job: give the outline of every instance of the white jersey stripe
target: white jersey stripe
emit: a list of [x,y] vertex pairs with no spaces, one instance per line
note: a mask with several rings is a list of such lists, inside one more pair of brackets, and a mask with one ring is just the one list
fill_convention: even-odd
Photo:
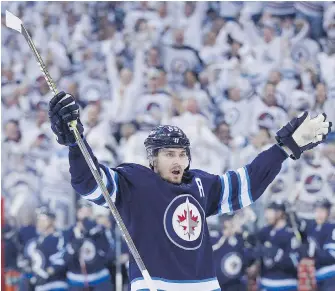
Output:
[[222,199],[219,212],[220,212],[220,214],[224,213],[228,213],[232,211],[230,204],[229,206],[229,201],[230,189],[227,174],[223,174],[225,175],[222,175],[224,187],[224,190]]
[[[208,291],[221,290],[218,282],[216,278],[213,278],[206,280],[179,281],[166,280],[161,278],[152,278],[154,283],[154,287],[159,290],[176,291]],[[131,281],[131,291],[145,290],[149,290],[147,285],[143,278],[139,278]]]
[[[116,199],[117,191],[118,187],[117,186],[117,173],[110,169],[111,168],[106,167],[106,168],[108,172],[107,174],[109,182],[113,185],[113,192],[111,193],[109,193],[113,203],[115,203]],[[103,204],[104,207],[108,207],[108,206],[107,202]]]
[[260,283],[264,286],[270,288],[290,287],[297,286],[298,281],[295,279],[280,279],[276,280],[265,278],[261,278]]
[[241,191],[240,196],[241,194],[240,200],[242,205],[240,205],[241,208],[245,207],[251,204],[252,203],[250,191],[249,193],[250,186],[249,188],[249,182],[247,176],[246,169],[244,168],[239,168],[237,171],[238,177],[239,175],[239,180],[241,184],[240,187]]
[[[88,200],[92,201],[96,200],[100,198],[102,193],[101,192],[100,188],[97,186],[95,190],[90,194],[86,195],[83,195],[83,199],[84,198]],[[107,178],[105,173],[103,169],[101,169],[102,179],[105,185],[107,186]]]

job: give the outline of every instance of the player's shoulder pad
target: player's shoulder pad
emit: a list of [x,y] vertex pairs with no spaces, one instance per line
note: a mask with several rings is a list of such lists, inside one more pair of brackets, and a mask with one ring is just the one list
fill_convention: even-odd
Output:
[[329,222],[328,222],[324,224],[323,231],[326,233],[331,233],[335,228],[335,223]]
[[62,231],[62,236],[66,239],[70,239],[72,235],[73,237],[74,235],[74,227],[76,226],[71,226],[63,230]]
[[121,173],[126,173],[130,174],[135,173],[141,173],[139,172],[146,173],[153,173],[153,171],[149,168],[145,166],[139,164],[133,163],[123,163],[112,170],[114,170]]
[[89,235],[92,236],[93,236],[104,233],[105,230],[103,226],[101,225],[95,225],[94,227],[89,230]]
[[294,231],[292,227],[287,227],[285,230],[288,236],[290,237],[294,237],[295,235]]
[[131,163],[123,163],[125,164],[120,164],[118,167],[111,169],[117,173],[118,183],[124,184],[124,182],[129,185],[141,185],[146,183],[152,179],[153,179],[157,178],[157,174],[152,170],[149,168],[139,164]]
[[193,179],[198,183],[196,180],[197,178],[200,179],[205,189],[210,190],[213,186],[216,187],[221,187],[221,181],[219,176],[217,175],[211,174],[207,172],[197,169],[192,169],[188,171],[187,175],[190,180],[194,180]]
[[271,231],[272,230],[272,226],[268,226],[270,225],[266,226],[265,226],[258,231],[257,237],[261,240],[261,239],[265,239],[265,238]]
[[189,173],[192,175],[197,177],[207,179],[205,178],[210,179],[212,179],[219,176],[215,175],[214,175],[202,170],[196,169],[191,169],[190,168]]

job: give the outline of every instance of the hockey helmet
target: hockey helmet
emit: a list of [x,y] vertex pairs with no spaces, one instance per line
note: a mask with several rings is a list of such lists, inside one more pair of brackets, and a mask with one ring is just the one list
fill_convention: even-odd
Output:
[[79,199],[77,202],[77,209],[80,209],[84,207],[89,208],[93,208],[93,206],[91,202],[87,200],[83,199]]
[[52,219],[55,219],[56,217],[55,211],[54,213],[48,206],[42,206],[36,210],[36,212],[37,216],[44,215]]
[[[190,162],[191,161],[190,146],[190,142],[186,135],[180,128],[176,126],[165,125],[161,125],[154,128],[149,134],[144,143],[147,153],[148,158],[150,159],[154,156],[157,156],[158,150],[162,148],[184,148],[186,151]],[[188,165],[187,169],[190,167]]]

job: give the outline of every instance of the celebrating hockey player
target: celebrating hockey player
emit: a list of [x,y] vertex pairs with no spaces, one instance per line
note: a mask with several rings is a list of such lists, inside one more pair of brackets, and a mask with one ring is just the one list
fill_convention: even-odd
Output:
[[64,247],[64,238],[60,232],[56,231],[55,222],[56,215],[48,208],[44,206],[38,209],[37,220],[37,225],[38,237],[32,242],[31,249],[28,253],[31,257],[33,277],[31,279],[32,284],[35,284],[35,291],[52,290],[68,290],[65,273],[65,263],[63,259]]
[[221,289],[227,291],[247,291],[247,285],[244,275],[247,267],[253,263],[256,257],[253,254],[252,248],[246,246],[245,240],[247,240],[242,233],[235,230],[234,226],[233,215],[224,215],[220,217],[220,225],[222,229],[222,232],[211,232],[211,236],[214,241],[213,248],[214,256],[214,260],[216,268],[216,273]]
[[315,204],[315,224],[307,230],[308,239],[308,246],[301,246],[301,258],[312,258],[315,262],[315,272],[318,289],[320,291],[330,291],[334,290],[335,282],[335,225],[329,222],[328,220],[331,208],[331,204],[328,199],[324,198],[318,200]]
[[76,291],[87,289],[96,291],[103,290],[108,290],[112,289],[112,285],[109,271],[106,267],[107,259],[106,257],[110,246],[104,229],[101,225],[97,225],[92,216],[92,207],[91,203],[85,200],[81,200],[78,204],[77,215],[77,221],[76,225],[65,232],[65,239],[67,246],[67,252],[65,256],[66,260],[68,263],[67,277],[69,284],[69,290]]
[[[110,194],[111,199],[115,203],[142,258],[155,283],[155,287],[160,290],[184,290],[193,291],[220,290],[213,262],[212,247],[205,217],[217,214],[227,213],[245,207],[257,200],[279,172],[283,161],[289,156],[294,159],[298,159],[304,151],[312,149],[325,139],[332,125],[326,121],[326,116],[321,114],[312,119],[307,112],[292,120],[276,133],[278,143],[261,153],[249,164],[235,171],[230,171],[222,175],[215,175],[199,170],[190,170],[191,154],[189,140],[182,130],[175,126],[159,126],[152,130],[144,143],[147,151],[149,162],[149,168],[136,164],[124,164],[112,169],[100,164],[87,143],[85,142],[92,157]],[[68,122],[77,120],[77,130],[83,135],[84,129],[79,119],[79,108],[73,96],[60,91],[50,102],[49,115],[52,130],[56,134],[58,143],[69,147],[69,159],[72,186],[82,197],[99,205],[108,206],[68,126]],[[131,283],[131,290],[142,290],[148,288],[133,258],[131,257],[129,271]]]
[[268,225],[261,230],[258,235],[261,245],[259,254],[261,259],[261,290],[268,291],[272,290],[275,291],[292,291],[297,290],[297,276],[298,252],[299,242],[292,231],[287,224],[285,210],[285,205],[281,202],[271,202],[267,208],[265,214]]

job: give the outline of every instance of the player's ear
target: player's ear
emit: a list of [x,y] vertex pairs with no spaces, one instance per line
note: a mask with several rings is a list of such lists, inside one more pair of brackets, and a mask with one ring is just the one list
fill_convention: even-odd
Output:
[[150,167],[154,172],[157,167],[157,157],[152,157],[151,159],[150,157],[149,164]]

